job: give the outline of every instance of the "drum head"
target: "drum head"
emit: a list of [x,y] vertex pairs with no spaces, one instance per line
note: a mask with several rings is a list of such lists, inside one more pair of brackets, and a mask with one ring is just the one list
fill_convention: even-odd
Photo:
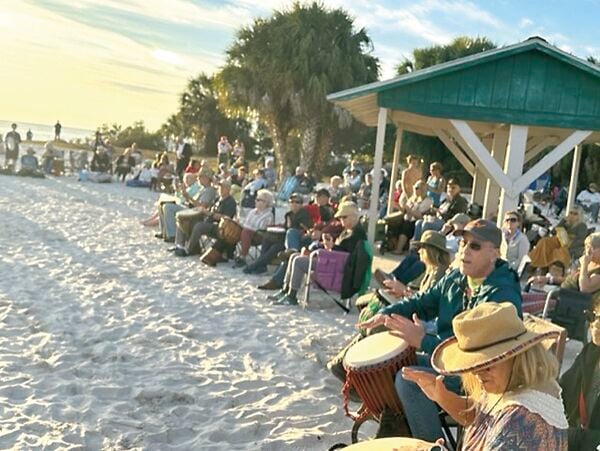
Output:
[[386,438],[371,440],[354,444],[343,449],[350,451],[390,451],[394,450],[409,451],[429,451],[435,444],[412,438],[398,437]]
[[344,359],[344,364],[354,368],[372,365],[387,361],[401,353],[409,346],[402,338],[392,336],[389,331],[369,336],[357,343],[348,350]]
[[271,227],[267,227],[267,232],[276,233],[280,233],[282,234],[286,232],[286,229],[282,227],[277,227],[273,226]]
[[177,212],[176,215],[178,217],[191,217],[202,214],[199,210],[193,209],[185,209],[187,210],[182,210]]

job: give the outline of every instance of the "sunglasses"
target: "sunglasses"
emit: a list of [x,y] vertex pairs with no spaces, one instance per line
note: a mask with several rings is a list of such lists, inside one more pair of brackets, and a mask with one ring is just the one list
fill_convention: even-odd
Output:
[[481,243],[474,241],[468,241],[463,239],[460,243],[460,246],[464,248],[469,248],[474,251],[480,251],[483,247],[482,243]]
[[570,214],[568,215],[578,215],[578,212],[574,211],[572,211],[568,213]]
[[509,217],[504,219],[505,222],[518,222],[518,219],[515,217]]
[[589,324],[591,324],[598,320],[600,320],[600,314],[595,313],[594,311],[586,310],[584,312],[585,317]]

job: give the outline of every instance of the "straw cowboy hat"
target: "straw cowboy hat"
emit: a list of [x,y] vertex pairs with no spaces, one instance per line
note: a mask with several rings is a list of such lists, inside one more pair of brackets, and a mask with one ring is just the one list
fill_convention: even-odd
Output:
[[353,202],[344,202],[339,205],[338,210],[335,215],[335,218],[340,218],[349,216],[354,215],[354,216],[358,216],[359,212],[357,205]]
[[433,368],[439,373],[445,375],[450,375],[476,371],[486,368],[513,357],[523,352],[544,340],[558,335],[558,331],[539,333],[527,329],[522,320],[518,317],[516,308],[512,303],[506,302],[501,303],[487,302],[461,313],[454,318],[452,323],[455,336],[444,341],[434,350],[431,360]]
[[446,237],[441,233],[436,231],[430,230],[426,230],[422,235],[421,240],[413,243],[413,245],[417,248],[424,246],[430,246],[435,248],[443,252],[450,253],[446,247]]

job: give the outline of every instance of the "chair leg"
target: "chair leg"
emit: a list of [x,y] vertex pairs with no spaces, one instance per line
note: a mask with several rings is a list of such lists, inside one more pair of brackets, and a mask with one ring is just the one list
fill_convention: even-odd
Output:
[[[313,264],[314,260],[313,255],[312,253],[309,258],[309,263],[306,277],[305,290],[304,300],[303,301],[302,306],[305,310],[308,306],[309,300],[309,296],[311,281],[311,277]],[[291,261],[290,264],[292,263]]]

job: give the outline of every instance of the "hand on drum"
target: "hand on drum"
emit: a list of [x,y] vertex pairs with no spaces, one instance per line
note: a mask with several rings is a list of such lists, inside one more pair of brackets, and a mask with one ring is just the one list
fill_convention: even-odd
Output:
[[394,314],[387,316],[385,316],[383,324],[391,331],[391,334],[399,337],[405,340],[409,345],[419,349],[424,336],[425,336],[425,329],[422,321],[418,317],[416,313],[413,313],[412,321],[400,315]]
[[418,370],[408,367],[404,367],[402,370],[402,377],[406,380],[410,381],[418,385],[426,396],[434,402],[439,402],[448,391],[443,382],[444,380],[444,376],[434,374],[429,372]]
[[363,329],[371,329],[384,324],[386,316],[386,315],[381,314],[377,314],[373,316],[373,317],[366,321],[357,324],[357,327]]
[[386,291],[396,298],[400,298],[407,295],[407,287],[401,282],[395,279],[383,280],[383,284],[386,289]]

